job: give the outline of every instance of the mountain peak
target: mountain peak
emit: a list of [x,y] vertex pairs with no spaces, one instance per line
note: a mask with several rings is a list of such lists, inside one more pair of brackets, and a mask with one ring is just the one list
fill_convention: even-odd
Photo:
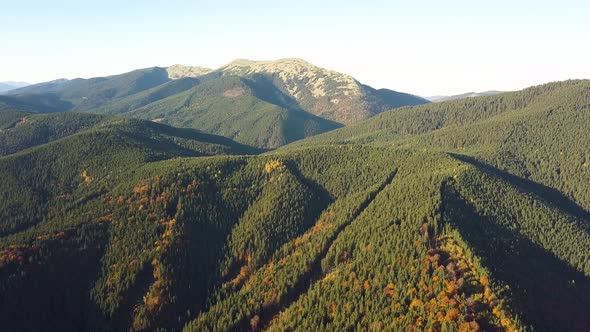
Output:
[[211,69],[198,66],[188,66],[177,64],[171,66],[166,68],[168,75],[170,79],[175,79],[187,77],[197,77],[207,73],[211,71]]
[[297,58],[284,58],[272,61],[256,61],[241,59],[235,60],[220,69],[222,72],[235,75],[265,74],[275,76],[278,80],[282,81],[285,88],[298,102],[305,94],[309,93],[315,98],[321,98],[333,93],[337,95],[350,96],[360,96],[362,93],[360,84],[352,76],[316,66],[304,60]]
[[300,58],[296,58],[290,57],[292,58],[282,58],[274,60],[253,60],[241,58],[236,59],[232,61],[224,67],[235,66],[247,66],[256,65],[283,64],[281,65],[288,64],[293,64],[304,65],[310,67],[317,67],[312,64]]
[[282,58],[275,60],[262,60],[258,61],[245,59],[236,59],[220,69],[221,71],[230,72],[237,74],[264,73],[283,73],[288,76],[296,75],[301,76],[311,76],[318,73],[335,74],[346,76],[350,76],[316,66],[302,59],[296,58]]
[[280,92],[285,94],[301,108],[312,114],[343,124],[351,124],[386,110],[402,106],[420,104],[426,102],[423,99],[393,91],[378,91],[362,84],[349,75],[320,67],[299,58],[284,58],[259,61],[239,58],[216,70],[216,73],[223,75],[246,77],[259,84],[271,84],[277,87]]

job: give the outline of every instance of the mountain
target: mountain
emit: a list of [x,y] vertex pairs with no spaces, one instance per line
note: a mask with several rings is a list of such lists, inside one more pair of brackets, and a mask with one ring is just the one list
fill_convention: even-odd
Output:
[[176,126],[189,127],[228,137],[244,144],[265,148],[275,148],[294,141],[328,131],[372,116],[380,112],[401,106],[427,103],[424,99],[411,95],[384,89],[377,90],[361,84],[348,75],[317,67],[298,59],[283,59],[271,62],[238,60],[216,70],[178,65],[165,68],[156,67],[138,70],[119,75],[89,79],[61,80],[38,84],[11,91],[8,96],[49,111],[68,111],[118,115],[152,120]]
[[177,64],[166,68],[168,75],[169,79],[177,79],[189,77],[198,77],[208,73],[212,71],[211,69],[197,66],[186,66]]
[[243,77],[250,77],[263,76],[269,80],[298,103],[300,107],[308,112],[346,125],[351,124],[370,117],[381,112],[402,106],[428,103],[423,98],[386,89],[377,90],[358,82],[351,76],[315,66],[303,60],[294,58],[287,58],[274,61],[261,61],[237,60],[219,69],[224,75],[237,75]]
[[470,92],[462,94],[449,96],[434,96],[426,97],[424,98],[432,102],[439,102],[458,99],[469,98],[484,96],[489,96],[503,93],[504,92],[500,91],[490,90],[492,91],[476,92]]
[[212,75],[195,79],[179,79],[140,94],[104,106],[97,112],[113,114],[123,114],[127,116],[152,120],[181,127],[190,127],[228,137],[242,143],[263,148],[275,148],[293,141],[341,127],[340,124],[312,115],[300,109],[275,87],[261,79],[253,80],[232,76]]
[[[364,121],[260,154],[229,139],[143,120],[74,113],[33,114],[13,111],[0,113],[0,176],[0,315],[0,320],[7,330],[42,330],[48,326],[61,330],[309,331],[378,330],[589,331],[587,309],[590,304],[590,223],[589,168],[590,80],[556,82],[509,93],[402,108],[382,113]],[[189,102],[194,88],[200,88],[198,95],[249,88],[248,93],[257,94],[257,85],[246,78],[212,72],[181,93]]]
[[20,82],[6,81],[4,82],[0,82],[0,93],[3,92],[27,86],[30,83]]

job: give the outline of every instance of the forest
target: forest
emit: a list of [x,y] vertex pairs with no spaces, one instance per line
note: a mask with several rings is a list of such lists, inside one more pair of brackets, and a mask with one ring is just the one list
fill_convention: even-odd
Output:
[[[342,128],[312,115],[301,115],[300,129],[308,130],[308,119],[331,126],[329,132],[311,137],[296,131],[288,140],[267,132],[239,143],[227,132],[215,134],[148,121],[173,105],[196,112],[229,102],[217,93],[240,88],[256,96],[257,87],[247,80],[228,77],[200,85],[188,80],[168,87],[175,95],[152,87],[116,105],[108,112],[37,112],[31,104],[8,104],[0,110],[0,277],[0,321],[7,330],[182,331],[590,331],[590,148],[590,81],[564,81],[496,95],[397,108]],[[214,127],[233,118],[220,114],[200,124]],[[114,116],[127,105],[146,116]],[[153,92],[164,102],[142,106]]]

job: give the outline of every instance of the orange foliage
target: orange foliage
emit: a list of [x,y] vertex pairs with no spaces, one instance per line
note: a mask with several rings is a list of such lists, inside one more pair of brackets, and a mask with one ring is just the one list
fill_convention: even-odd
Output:
[[446,292],[449,296],[455,294],[457,291],[457,285],[455,283],[451,282],[446,282],[445,280],[446,286]]
[[491,299],[492,297],[490,288],[486,286],[484,290],[484,299],[487,301],[491,301]]
[[336,302],[331,302],[329,305],[329,312],[330,316],[333,316],[336,311],[337,307],[337,306]]
[[252,331],[254,331],[258,330],[259,325],[260,321],[260,317],[257,315],[256,315],[250,320],[250,324]]
[[385,293],[391,298],[395,297],[396,295],[396,293],[394,285],[392,283],[388,283],[386,287],[384,289]]
[[459,327],[458,331],[461,332],[475,332],[479,331],[479,325],[474,321],[470,322],[465,322],[460,324]]
[[275,160],[270,160],[265,164],[264,169],[265,173],[268,174],[277,169],[279,170],[283,170],[285,167],[285,166],[281,161]]
[[456,321],[459,317],[460,312],[459,311],[457,308],[453,308],[446,312],[445,319],[447,320],[451,320]]
[[484,287],[489,285],[489,279],[485,276],[482,275],[479,279],[481,285],[484,286]]
[[138,194],[146,193],[149,188],[149,186],[148,185],[138,184],[133,189],[133,193]]
[[245,280],[249,272],[248,266],[242,266],[238,275],[231,281],[234,286],[238,286],[244,280]]
[[409,307],[410,309],[414,308],[418,308],[423,307],[424,304],[423,303],[420,299],[416,298],[414,298],[411,302]]
[[97,219],[97,222],[111,222],[112,220],[112,214],[110,214],[108,215],[102,216]]

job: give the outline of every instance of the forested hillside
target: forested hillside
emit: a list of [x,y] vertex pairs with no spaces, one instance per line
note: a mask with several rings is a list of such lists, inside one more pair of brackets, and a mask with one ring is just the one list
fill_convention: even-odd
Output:
[[[266,153],[222,137],[147,121],[101,115],[65,113],[0,112],[0,208],[0,319],[8,330],[42,330],[48,326],[58,330],[283,331],[399,330],[426,331],[590,331],[590,229],[589,164],[590,82],[568,81],[529,88],[518,92],[392,110],[355,125],[312,137]],[[191,105],[194,94],[211,96],[210,105],[221,103],[218,91],[245,89],[244,95],[267,101],[273,96],[261,96],[255,84],[239,77],[224,75],[220,78],[185,80],[179,89],[184,91],[136,108],[139,116],[152,119],[171,105]],[[168,90],[148,89],[142,98],[128,99],[124,105],[141,105],[153,94],[165,95]],[[231,127],[232,117],[218,123]],[[286,112],[303,112],[286,106]]]
[[33,95],[21,98],[17,98],[17,97],[0,95],[0,114],[11,111],[15,111],[32,112],[36,113],[41,112],[57,112],[62,110],[63,103],[53,96],[51,95]]
[[590,80],[577,80],[552,83],[529,88],[521,91],[486,97],[473,98],[402,109],[384,113],[360,124],[331,132],[305,141],[295,143],[294,146],[324,144],[372,144],[411,148],[423,148],[446,151],[477,157],[482,161],[516,176],[534,181],[547,187],[542,189],[552,196],[563,196],[590,211],[590,196],[585,184],[590,182],[590,151],[586,140],[590,113]]
[[260,82],[241,78],[233,76],[203,78],[202,83],[188,90],[131,110],[125,114],[130,117],[143,118],[170,124],[175,126],[194,128],[231,138],[242,143],[263,148],[275,148],[300,139],[341,127],[340,124],[312,115],[298,108],[296,104],[289,102],[289,97],[284,95],[272,85],[264,85]]

